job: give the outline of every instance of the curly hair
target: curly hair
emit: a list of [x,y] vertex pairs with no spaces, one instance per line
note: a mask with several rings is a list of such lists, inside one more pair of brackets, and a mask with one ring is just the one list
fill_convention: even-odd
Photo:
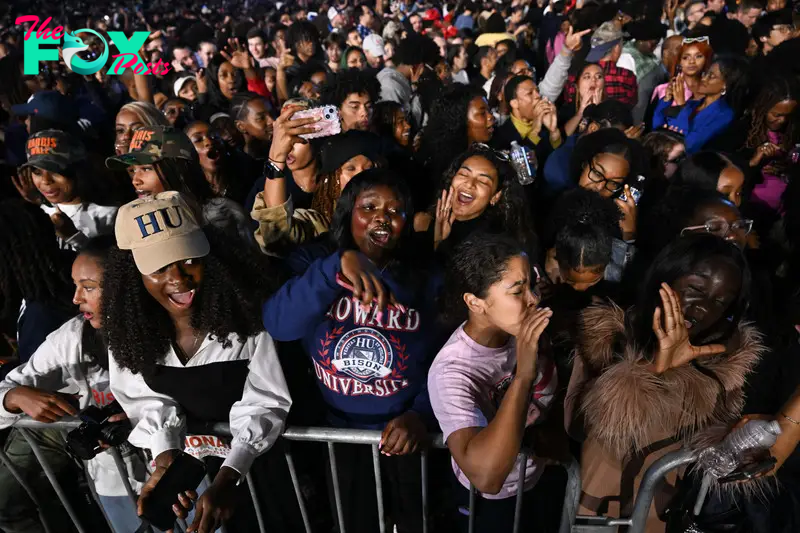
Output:
[[448,170],[443,174],[440,186],[436,197],[440,197],[443,191],[449,190],[452,180],[466,160],[474,156],[479,156],[484,158],[496,168],[498,173],[498,191],[502,192],[499,201],[494,205],[489,204],[482,216],[486,216],[490,227],[494,230],[509,234],[533,257],[536,257],[538,242],[537,238],[533,231],[533,225],[530,208],[524,192],[510,163],[498,152],[492,149],[487,149],[476,145],[455,158]]
[[[108,357],[108,349],[105,343],[104,336],[93,327],[89,321],[85,321],[83,325],[81,345],[82,351],[85,356],[104,370],[108,370],[109,366]],[[83,246],[78,255],[92,257],[97,261],[103,271],[105,271],[110,251],[115,247],[116,241],[114,235],[104,235],[92,238]]]
[[447,169],[451,162],[469,146],[467,130],[467,116],[470,103],[477,98],[485,98],[484,92],[479,88],[457,83],[445,89],[439,97],[432,103],[428,124],[424,133],[420,154],[421,159],[428,170],[430,176],[436,179]]
[[592,191],[579,188],[567,192],[558,199],[550,220],[551,225],[552,245],[556,250],[556,258],[564,270],[599,265],[607,265],[611,260],[613,239],[621,237],[620,226],[621,212],[612,199],[603,197]]
[[469,293],[479,298],[485,298],[490,287],[501,280],[511,259],[518,256],[526,255],[524,248],[507,235],[481,232],[476,232],[456,247],[446,266],[444,287],[439,302],[439,316],[441,323],[453,329],[468,318],[468,312],[462,296]]
[[[768,141],[768,127],[766,123],[767,115],[772,108],[780,102],[789,100],[796,102],[800,101],[800,86],[795,79],[784,76],[778,76],[769,79],[756,98],[749,112],[750,116],[750,128],[748,134],[746,147],[755,148]],[[797,107],[791,117],[787,117],[785,133],[781,147],[787,152],[793,148],[800,138],[798,130],[798,116]]]
[[393,58],[396,65],[404,65],[413,66],[425,64],[433,67],[438,60],[440,54],[438,46],[428,37],[410,31],[407,36],[398,43]]
[[333,81],[324,88],[321,96],[321,100],[324,105],[333,105],[340,108],[350,94],[367,94],[373,104],[378,100],[380,91],[380,85],[375,77],[366,72],[355,69],[348,69],[340,72],[336,75]]
[[0,200],[0,299],[0,318],[5,319],[14,316],[18,313],[20,300],[45,302],[50,301],[68,305],[71,284],[70,269],[72,258],[59,249],[53,225],[48,216],[38,207],[19,199]]
[[[261,305],[280,285],[284,277],[269,258],[257,252],[237,246],[211,227],[205,227],[204,231],[211,245],[210,254],[202,259],[205,267],[203,280],[192,308],[191,325],[194,329],[207,332],[226,348],[231,345],[230,336],[235,335],[241,341],[264,330],[261,318]],[[134,373],[147,372],[163,359],[175,338],[175,328],[166,310],[147,292],[130,251],[114,248],[110,253],[104,277],[104,285],[102,297],[103,327],[108,346],[118,364]]]

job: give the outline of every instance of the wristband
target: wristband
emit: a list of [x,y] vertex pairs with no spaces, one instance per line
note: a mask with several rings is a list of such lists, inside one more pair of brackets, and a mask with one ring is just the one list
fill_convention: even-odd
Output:
[[271,159],[268,159],[264,166],[264,175],[267,180],[270,180],[280,178],[285,178],[285,169],[279,169]]
[[786,419],[795,425],[800,425],[800,421],[798,421],[789,416],[782,412],[780,414]]

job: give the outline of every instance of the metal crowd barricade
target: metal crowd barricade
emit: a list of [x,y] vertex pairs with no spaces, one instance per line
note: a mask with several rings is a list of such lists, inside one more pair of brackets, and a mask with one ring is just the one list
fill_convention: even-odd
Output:
[[[627,526],[630,533],[643,533],[647,516],[657,483],[670,471],[694,460],[696,455],[685,450],[671,453],[657,461],[647,470],[638,492],[631,517],[617,519],[602,517],[576,517],[581,489],[579,466],[574,459],[562,465],[567,471],[567,482],[559,533],[612,531],[618,526]],[[346,533],[339,483],[338,469],[334,444],[370,445],[372,450],[380,533],[385,533],[386,520],[383,504],[383,481],[380,470],[379,446],[381,431],[315,427],[288,427],[283,435],[284,440],[327,443],[335,506],[334,514],[339,525],[339,533]],[[78,427],[81,421],[70,418],[47,424],[24,418],[15,424],[30,445],[54,490],[79,533],[86,532],[52,469],[47,464],[35,440],[30,438],[29,431],[46,428],[68,430]],[[306,533],[313,533],[290,447],[286,447],[284,453]],[[429,504],[428,473],[429,451],[423,450],[420,457],[422,484],[423,533],[429,532]],[[524,481],[528,452],[523,450],[518,459],[519,478],[513,532],[519,533]],[[268,531],[255,484],[248,473],[246,479],[256,514],[259,531],[264,533]],[[133,506],[138,498],[128,481],[126,469],[118,451],[112,448],[116,466]],[[35,495],[0,449],[0,460],[17,480],[41,512],[41,506]],[[474,532],[474,512],[477,493],[474,487],[470,487],[468,533]],[[221,436],[230,436],[228,424],[215,424],[212,432]],[[446,449],[440,434],[431,441],[434,448]],[[185,532],[186,524],[181,519],[178,524]],[[50,531],[43,516],[42,519],[46,531]],[[587,523],[576,525],[576,518]]]

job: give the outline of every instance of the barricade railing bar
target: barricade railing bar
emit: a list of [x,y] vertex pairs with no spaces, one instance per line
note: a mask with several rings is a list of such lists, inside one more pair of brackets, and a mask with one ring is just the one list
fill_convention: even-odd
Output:
[[[560,465],[568,472],[559,533],[612,531],[614,526],[627,526],[629,533],[643,533],[647,517],[657,484],[667,473],[696,459],[696,453],[684,449],[671,453],[653,463],[646,473],[639,487],[631,516],[627,518],[577,517],[581,489],[580,468],[574,458]],[[281,437],[288,441],[319,442],[327,445],[335,508],[333,513],[340,533],[346,533],[336,456],[334,444],[369,445],[372,449],[372,459],[380,533],[386,533],[386,520],[383,499],[383,481],[380,468],[380,431],[319,427],[288,427]],[[81,424],[80,420],[69,417],[53,423],[43,423],[24,417],[14,425],[30,445],[47,478],[79,533],[86,532],[51,467],[47,463],[37,443],[27,432],[46,428],[64,430],[74,429]],[[291,448],[287,446],[283,450],[305,531],[313,533],[307,506],[303,496]],[[429,532],[429,449],[420,451],[422,488],[420,497],[422,501],[422,533]],[[527,462],[531,452],[523,449],[517,461],[518,477],[513,533],[519,533]],[[29,495],[39,511],[45,531],[50,531],[39,500],[5,454],[0,449],[0,460]],[[258,497],[257,489],[251,475],[247,473],[246,480],[255,510],[259,532],[266,533],[268,529],[261,506],[265,503]],[[112,447],[110,451],[127,494],[135,508],[138,497],[129,482],[125,465],[118,451]],[[477,491],[470,485],[468,532],[473,533],[475,525],[474,514]],[[230,437],[228,424],[214,424],[211,429],[215,435]],[[447,449],[439,433],[429,443],[434,448]],[[176,531],[186,531],[187,526],[184,520],[178,520]],[[583,525],[575,525],[577,520],[585,521]]]

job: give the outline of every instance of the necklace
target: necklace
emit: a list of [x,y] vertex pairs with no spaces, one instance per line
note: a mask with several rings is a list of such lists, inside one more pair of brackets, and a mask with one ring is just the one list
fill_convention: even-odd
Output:
[[182,355],[183,363],[185,364],[195,355],[197,351],[198,343],[200,340],[200,332],[194,332],[193,337],[194,338],[192,346],[189,352],[183,349],[177,341],[173,344],[177,348],[176,353],[181,357]]

